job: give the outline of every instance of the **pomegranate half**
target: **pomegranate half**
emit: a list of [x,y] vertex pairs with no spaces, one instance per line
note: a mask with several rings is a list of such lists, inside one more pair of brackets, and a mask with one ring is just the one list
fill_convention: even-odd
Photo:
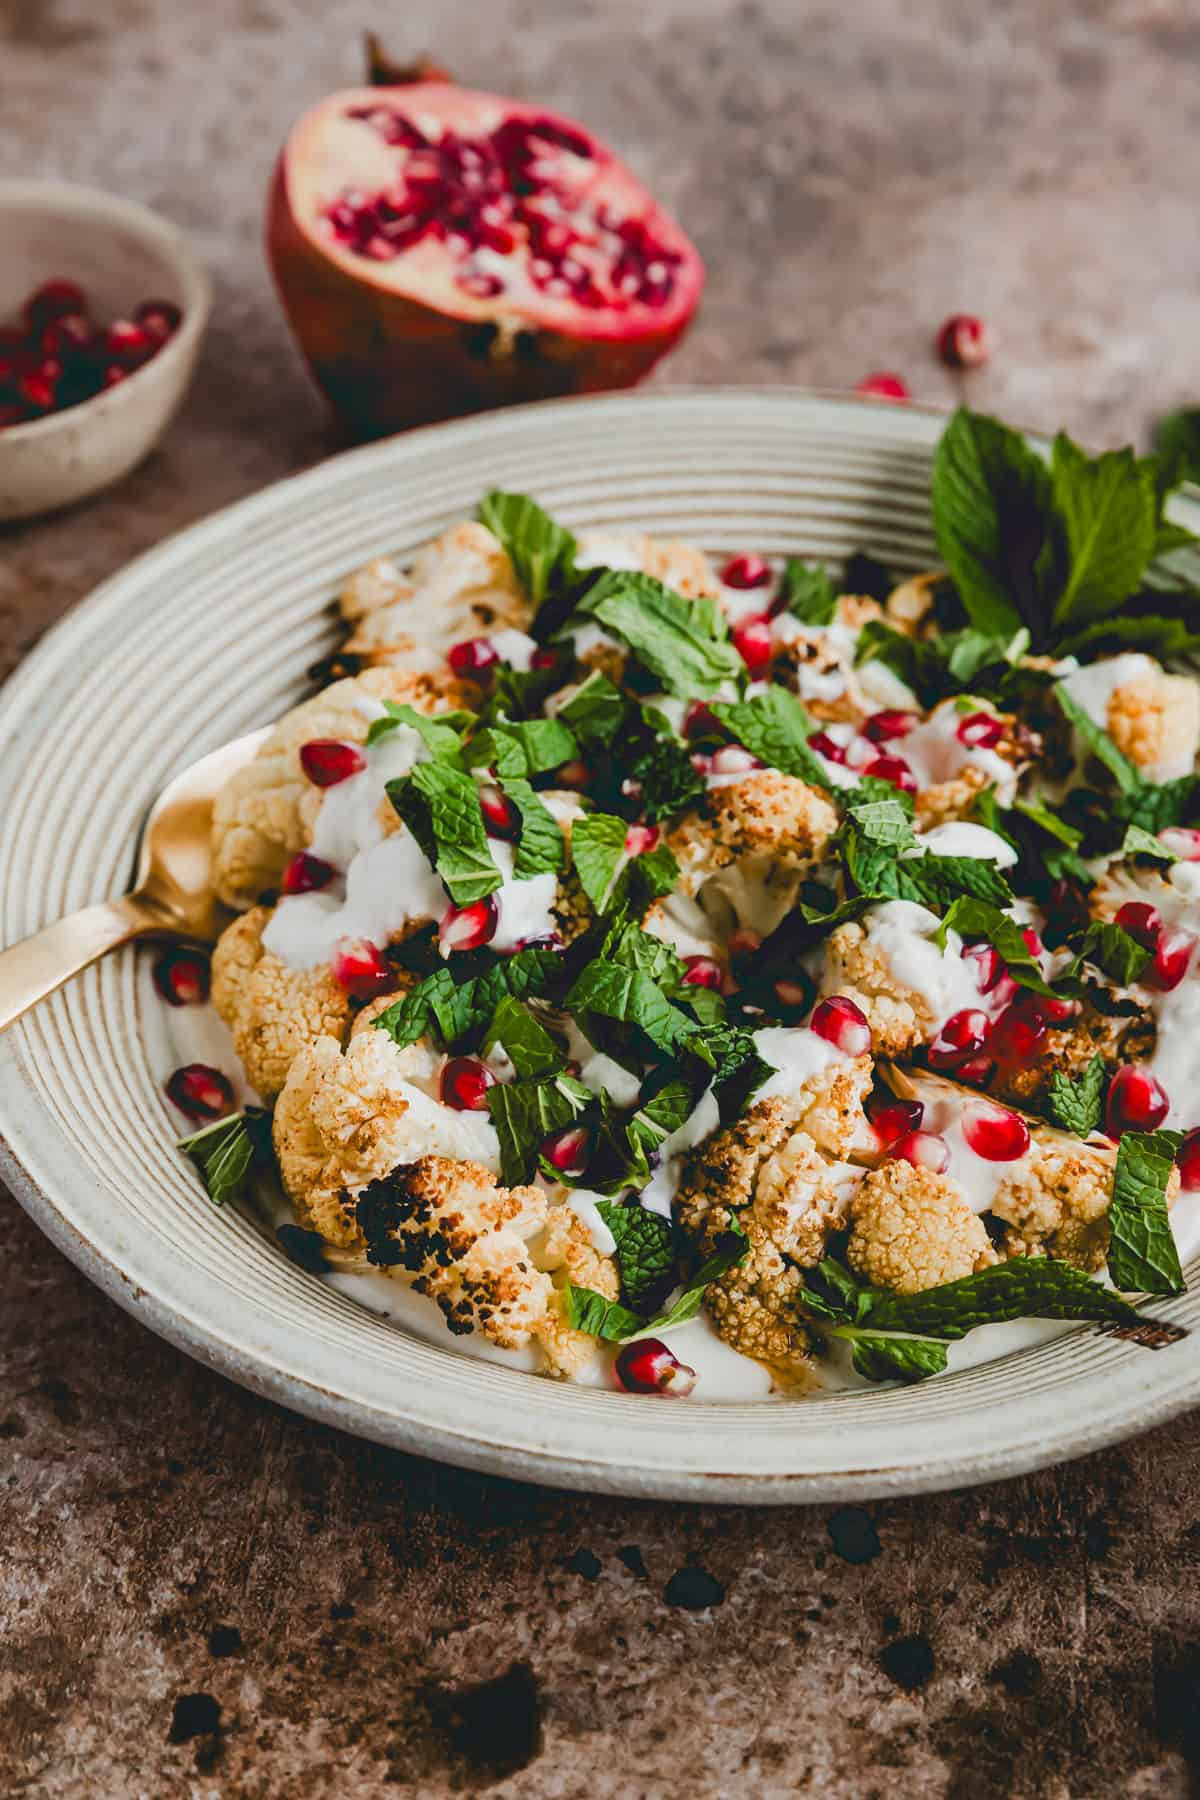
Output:
[[269,208],[268,250],[286,313],[320,386],[355,437],[365,437],[498,405],[628,386],[640,380],[682,335],[700,299],[704,267],[689,239],[603,143],[571,121],[540,108],[434,79],[340,91],[315,106],[293,129],[278,161]]

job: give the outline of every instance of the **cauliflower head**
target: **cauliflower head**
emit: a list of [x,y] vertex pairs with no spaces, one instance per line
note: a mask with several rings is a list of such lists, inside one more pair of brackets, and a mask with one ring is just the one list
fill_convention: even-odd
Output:
[[1200,687],[1192,675],[1171,675],[1157,666],[1114,687],[1108,702],[1106,724],[1109,734],[1120,750],[1152,781],[1166,781],[1191,772],[1200,748]]
[[686,897],[699,899],[710,917],[729,926],[747,926],[767,936],[792,908],[802,882],[821,861],[838,824],[838,813],[825,796],[796,777],[762,768],[729,785],[709,789],[701,808],[681,821],[665,840],[680,866],[679,891]]
[[452,527],[418,553],[406,574],[389,559],[378,559],[349,579],[339,601],[342,615],[352,629],[342,652],[375,664],[390,664],[412,671],[445,671],[447,654],[454,643],[503,629],[525,630],[532,612],[507,552],[490,530],[480,523],[468,520]]
[[[1030,1154],[1002,1182],[992,1202],[992,1215],[1004,1225],[1002,1247],[1006,1255],[1046,1255],[1064,1260],[1092,1274],[1104,1267],[1109,1241],[1108,1217],[1117,1150],[1109,1143],[1091,1144],[1040,1128],[1033,1132]],[[1168,1191],[1169,1202],[1179,1190],[1179,1171],[1174,1169]]]
[[[895,1059],[934,1037],[942,1019],[962,1008],[981,1005],[978,986],[971,966],[963,960],[959,934],[950,931],[943,950],[933,940],[939,923],[936,915],[913,901],[889,901],[868,909],[861,919],[849,921],[835,929],[827,939],[820,988],[823,995],[840,994],[853,1001],[869,1020],[875,1053]],[[898,941],[903,945],[905,967],[921,977],[921,986],[911,986],[895,972],[892,953]]]
[[1102,993],[1084,995],[1079,1013],[1063,1025],[1051,1027],[1039,1046],[1035,1060],[1027,1063],[1001,1063],[989,1085],[990,1095],[1038,1112],[1045,1112],[1053,1075],[1059,1072],[1074,1081],[1081,1078],[1097,1053],[1101,1056],[1110,1074],[1123,1062],[1148,1060],[1155,1044],[1156,1028],[1148,1011],[1138,1008],[1119,1012],[1107,1013],[1097,1003]]
[[846,1259],[853,1270],[873,1285],[910,1295],[957,1280],[992,1265],[997,1259],[982,1220],[969,1209],[960,1185],[948,1176],[894,1158],[865,1176],[853,1200],[851,1233]]
[[326,964],[295,970],[262,948],[262,933],[271,915],[269,909],[257,907],[235,919],[220,936],[212,955],[211,999],[216,1011],[231,1032],[235,1049],[251,1085],[267,1103],[282,1091],[294,1060],[308,1046],[327,1035],[339,1042],[350,1020],[351,1001]]

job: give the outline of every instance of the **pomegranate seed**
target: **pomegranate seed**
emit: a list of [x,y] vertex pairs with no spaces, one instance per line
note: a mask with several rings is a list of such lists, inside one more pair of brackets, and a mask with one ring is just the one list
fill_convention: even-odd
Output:
[[158,342],[146,329],[130,320],[118,319],[110,324],[104,338],[104,347],[108,356],[119,365],[127,369],[135,369],[150,359],[158,347]]
[[487,835],[501,839],[514,839],[519,835],[521,820],[519,810],[499,788],[489,783],[479,788],[479,801]]
[[719,990],[724,983],[724,971],[720,963],[713,958],[703,954],[696,954],[684,958],[685,973],[683,979],[685,983]]
[[840,765],[848,763],[846,747],[836,741],[826,731],[819,731],[810,735],[807,741],[810,748],[830,762]]
[[58,370],[57,363],[49,363],[20,377],[16,384],[19,398],[31,413],[47,413],[54,409],[57,399],[57,377],[46,370]]
[[592,772],[586,763],[580,759],[573,759],[560,766],[556,776],[556,785],[574,790],[585,790],[591,785],[593,778]]
[[515,950],[518,951],[531,948],[542,948],[557,952],[564,949],[564,941],[561,933],[555,930],[521,938],[516,941]]
[[703,736],[718,735],[722,729],[717,719],[705,703],[695,700],[689,706],[683,720],[682,735],[689,740]]
[[632,857],[641,856],[653,850],[659,842],[662,830],[656,825],[652,826],[638,823],[628,826],[625,839],[625,852]]
[[1045,954],[1045,947],[1038,931],[1032,926],[1027,925],[1022,928],[1021,935],[1024,943],[1031,956],[1035,959],[1039,959]]
[[330,739],[315,739],[300,745],[299,758],[302,769],[308,780],[319,788],[328,788],[362,772],[367,766],[367,758],[359,747],[351,743]]
[[963,1009],[950,1016],[942,1025],[937,1035],[928,1048],[928,1060],[930,1068],[941,1071],[953,1069],[961,1063],[978,1054],[988,1040],[991,1024],[987,1013],[977,1009]]
[[1158,833],[1158,840],[1181,861],[1200,861],[1200,830],[1182,827],[1168,827]]
[[871,1047],[871,1030],[868,1020],[856,1004],[844,996],[836,995],[822,1000],[814,1010],[810,1023],[811,1030],[849,1056],[858,1056],[869,1052]]
[[978,749],[991,749],[996,747],[1005,736],[1006,729],[1005,722],[992,713],[980,711],[968,715],[961,719],[956,728],[956,739],[967,748]]
[[768,585],[771,579],[771,571],[767,562],[760,556],[752,554],[739,554],[730,559],[721,570],[720,579],[725,586],[740,590],[748,590]]
[[977,983],[981,992],[987,993],[992,991],[1007,971],[999,954],[991,944],[981,943],[963,947],[962,959],[974,964]]
[[984,1052],[970,1058],[954,1070],[956,1080],[976,1086],[986,1086],[995,1072],[996,1065],[993,1059]]
[[902,403],[911,399],[911,393],[904,379],[893,372],[877,371],[867,375],[856,384],[855,392],[862,396]]
[[882,1146],[891,1145],[903,1137],[921,1128],[924,1115],[924,1104],[918,1100],[891,1098],[882,1104],[873,1104],[868,1107],[870,1121]]
[[451,906],[442,919],[439,928],[439,948],[444,957],[462,951],[471,951],[484,946],[494,937],[499,922],[499,907],[493,894],[462,907]]
[[112,388],[128,379],[129,371],[116,364],[112,364],[105,367],[102,377],[102,388],[107,389]]
[[133,318],[155,341],[164,342],[178,329],[182,319],[181,309],[172,302],[161,300],[150,300],[139,304]]
[[903,1160],[915,1166],[927,1169],[933,1172],[943,1172],[948,1166],[950,1158],[949,1148],[944,1138],[938,1134],[917,1130],[908,1133],[894,1142],[890,1148],[889,1160]]
[[1156,1078],[1145,1067],[1130,1064],[1119,1067],[1110,1084],[1106,1102],[1106,1130],[1109,1136],[1118,1137],[1126,1130],[1153,1131],[1166,1120],[1170,1107],[1169,1098]]
[[1169,992],[1179,985],[1187,973],[1192,954],[1197,941],[1195,934],[1181,928],[1174,928],[1163,931],[1155,948],[1152,976],[1153,985],[1162,991]]
[[1030,1134],[1027,1126],[1020,1116],[1003,1108],[984,1102],[975,1102],[965,1108],[962,1120],[963,1136],[969,1148],[983,1159],[994,1162],[1009,1162],[1023,1157],[1030,1147]]
[[763,767],[762,761],[740,745],[723,745],[711,757],[711,772],[716,775],[723,775],[747,773]]
[[1030,1059],[1046,1035],[1047,1023],[1037,1006],[1034,997],[1022,993],[1000,1015],[991,1030],[990,1047],[999,1061],[1010,1063],[1025,1063]]
[[739,927],[731,934],[727,946],[731,959],[739,960],[751,957],[760,950],[763,940],[761,934],[749,927]]
[[395,986],[394,976],[380,950],[368,940],[343,937],[336,942],[331,959],[331,968],[335,979],[352,997],[362,1000],[370,999],[391,990]]
[[701,752],[693,752],[690,757],[691,764],[696,773],[702,778],[706,778],[711,773],[712,761],[712,756]]
[[987,363],[991,354],[991,345],[988,330],[983,320],[973,315],[958,313],[948,317],[938,332],[935,342],[937,354],[946,366],[958,369],[979,367]]
[[86,295],[76,283],[58,277],[42,285],[29,297],[24,309],[25,317],[31,332],[36,333],[52,320],[68,314],[85,315],[88,309]]
[[451,647],[448,653],[449,665],[456,674],[468,676],[478,675],[500,660],[499,654],[489,639],[481,637],[459,641]]
[[457,1056],[449,1059],[443,1067],[440,1078],[439,1089],[442,1102],[456,1110],[487,1111],[487,1091],[497,1083],[497,1076],[483,1061],[469,1056]]
[[1143,948],[1153,951],[1156,947],[1162,931],[1162,919],[1157,909],[1148,903],[1140,902],[1128,902],[1119,907],[1114,922],[1129,934]]
[[884,709],[868,717],[862,727],[862,734],[875,745],[905,737],[920,720],[917,714],[897,709]]
[[1039,1014],[1050,1025],[1060,1025],[1077,1016],[1082,1009],[1079,1001],[1048,995],[1037,995],[1032,997],[1032,1003]]
[[806,1011],[811,1007],[815,998],[814,984],[806,976],[777,979],[773,985],[774,995],[779,1004],[785,1008]]
[[557,1171],[571,1178],[578,1178],[585,1172],[590,1158],[592,1146],[591,1134],[585,1127],[569,1126],[554,1133],[543,1141],[541,1153]]
[[286,866],[281,879],[281,890],[284,895],[292,896],[322,890],[333,881],[337,873],[333,865],[307,852],[299,852]]
[[903,792],[916,795],[918,784],[908,763],[902,758],[889,755],[875,757],[862,771],[865,776],[888,782]]
[[1180,1172],[1182,1188],[1187,1191],[1195,1191],[1200,1188],[1200,1130],[1193,1130],[1184,1137],[1176,1159]]
[[625,1345],[616,1357],[615,1374],[619,1385],[628,1392],[686,1397],[695,1389],[697,1378],[696,1371],[678,1360],[667,1346],[658,1339],[648,1338]]
[[220,1118],[235,1109],[232,1084],[224,1074],[208,1065],[193,1063],[175,1070],[166,1084],[167,1097],[186,1115],[195,1120],[212,1120]]
[[766,615],[751,615],[738,623],[733,629],[731,635],[734,646],[751,672],[762,670],[769,665],[773,652],[770,623]]
[[174,1006],[202,1004],[208,1000],[210,985],[210,966],[208,957],[198,951],[179,949],[165,951],[153,965],[153,978],[158,992],[167,1003]]
[[530,660],[531,669],[545,669],[555,667],[559,660],[559,653],[553,649],[543,648],[534,651]]
[[1021,991],[1018,983],[1006,969],[1000,976],[992,993],[992,1003],[995,1008],[1000,1009],[1009,1006],[1018,996]]
[[76,314],[67,314],[48,323],[39,335],[38,346],[41,351],[53,357],[73,356],[90,344],[93,335],[91,327],[86,319]]

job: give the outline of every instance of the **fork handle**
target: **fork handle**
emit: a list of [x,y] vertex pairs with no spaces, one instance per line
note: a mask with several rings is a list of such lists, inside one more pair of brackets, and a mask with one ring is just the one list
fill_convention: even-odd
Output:
[[41,1000],[112,949],[155,929],[162,929],[162,920],[133,896],[89,906],[49,926],[0,953],[0,1032],[8,1027]]

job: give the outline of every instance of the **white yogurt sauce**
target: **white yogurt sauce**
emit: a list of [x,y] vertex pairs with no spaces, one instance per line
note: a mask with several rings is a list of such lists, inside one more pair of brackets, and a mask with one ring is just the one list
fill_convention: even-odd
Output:
[[758,1091],[754,1099],[760,1100],[793,1094],[806,1082],[837,1064],[847,1063],[851,1060],[834,1044],[806,1027],[767,1027],[752,1033],[756,1050],[776,1071]]
[[546,871],[520,882],[513,879],[516,846],[502,841],[489,840],[489,847],[493,860],[503,876],[503,884],[494,894],[499,910],[497,929],[490,947],[501,954],[514,951],[522,940],[545,935],[556,929],[552,908],[557,889],[557,879],[554,871]]
[[489,641],[503,662],[520,672],[528,672],[531,666],[532,658],[539,647],[534,638],[515,628],[504,628],[490,634]]
[[940,950],[932,940],[941,923],[934,913],[914,902],[893,899],[869,910],[862,918],[869,940],[887,960],[899,986],[919,995],[939,1026],[957,1011],[981,1006],[980,992],[973,964],[962,959],[962,938],[952,930],[946,934],[946,949]]
[[991,861],[1001,870],[1014,866],[1018,860],[1017,851],[998,834],[977,824],[963,821],[950,821],[918,835],[918,847],[902,853],[909,858],[925,851],[940,855]]
[[942,1136],[949,1150],[949,1162],[945,1173],[959,1185],[972,1212],[982,1214],[990,1210],[1000,1185],[1028,1162],[1029,1150],[1023,1158],[1006,1161],[994,1161],[980,1156],[970,1148],[963,1133],[962,1124],[965,1107],[973,1103],[954,1094],[936,1092],[931,1099],[927,1094],[921,1129]]
[[566,1191],[566,1204],[582,1221],[587,1228],[593,1246],[600,1255],[611,1256],[616,1248],[616,1240],[598,1210],[598,1204],[606,1197],[583,1187]]
[[685,1122],[664,1140],[659,1151],[660,1161],[649,1183],[641,1192],[639,1199],[643,1207],[669,1218],[679,1181],[683,1159],[689,1151],[701,1143],[718,1128],[720,1121],[719,1107],[711,1089],[706,1089]]
[[969,766],[981,769],[990,784],[995,785],[1002,805],[1010,802],[1016,786],[1016,774],[1011,764],[993,750],[965,745],[958,739],[957,730],[965,715],[957,711],[953,700],[939,705],[929,717],[916,726],[891,748],[908,763],[921,789],[951,780]]
[[642,1088],[638,1076],[592,1045],[573,1020],[567,1019],[565,1025],[568,1059],[578,1066],[578,1079],[596,1095],[606,1088],[617,1107],[629,1107],[635,1104]]
[[581,532],[576,539],[575,566],[582,569],[607,568],[632,572],[641,572],[642,558],[637,544],[619,534],[600,530]]
[[[408,725],[399,725],[364,752],[368,763],[364,770],[324,790],[322,801],[313,829],[311,853],[345,872],[354,854],[378,842],[385,836],[379,813],[388,781],[408,775],[417,764],[430,758],[419,732]],[[382,707],[373,716],[385,716]]]
[[263,933],[263,947],[293,968],[306,968],[329,960],[339,937],[363,938],[382,947],[412,923],[439,919],[448,904],[445,889],[412,835],[404,829],[364,849],[351,859],[345,880],[324,891],[281,898]]

